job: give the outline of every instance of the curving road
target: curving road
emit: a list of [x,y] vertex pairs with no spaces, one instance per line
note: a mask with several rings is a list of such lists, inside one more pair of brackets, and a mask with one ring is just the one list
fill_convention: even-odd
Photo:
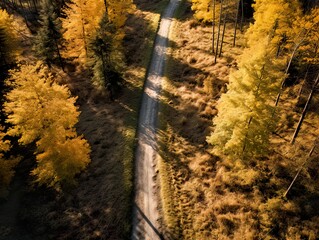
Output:
[[145,84],[139,118],[138,135],[138,143],[136,155],[135,172],[135,194],[133,214],[133,221],[132,240],[152,240],[165,239],[159,231],[158,218],[159,220],[158,202],[156,190],[156,182],[155,178],[156,174],[157,147],[156,140],[156,131],[158,107],[158,99],[161,88],[161,82],[163,75],[169,33],[173,15],[181,0],[170,0],[168,5],[162,16],[162,18],[155,42],[153,55]]

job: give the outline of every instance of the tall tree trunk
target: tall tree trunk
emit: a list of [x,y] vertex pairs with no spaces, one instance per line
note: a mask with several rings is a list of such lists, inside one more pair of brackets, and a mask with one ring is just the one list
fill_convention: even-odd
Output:
[[107,2],[108,1],[104,0],[104,2],[106,13],[107,11]]
[[299,132],[304,119],[308,109],[309,105],[309,104],[311,101],[314,93],[319,81],[319,72],[317,76],[317,77],[314,83],[305,105],[300,118],[297,126],[291,140],[291,144],[293,144]]
[[304,80],[300,89],[298,93],[297,100],[297,105],[296,103],[297,107],[299,105],[303,90],[304,87],[307,81],[308,74],[309,72],[310,64],[308,64],[307,67],[306,74],[305,72]]
[[[300,42],[296,44],[291,55],[287,66],[285,72],[286,76],[288,74],[292,61],[299,47],[303,41],[300,41]],[[286,77],[284,80],[282,80],[279,93],[278,94],[276,99],[275,106],[277,106],[279,102],[281,95],[281,93],[285,83],[285,82]]]
[[238,0],[237,10],[235,20],[234,34],[233,43],[233,47],[235,47],[236,43],[236,37],[237,31],[238,19],[240,8],[240,6],[241,0]]
[[226,27],[226,19],[227,17],[225,13],[224,15],[223,30],[222,39],[221,40],[221,44],[220,48],[219,57],[221,57],[223,44],[224,40],[224,38]]
[[250,117],[250,118],[247,125],[247,130],[244,141],[243,148],[242,152],[244,156],[245,149],[246,151],[247,141],[248,133],[250,125],[253,119],[253,117]]
[[244,0],[241,0],[241,16],[240,27],[240,31],[243,32],[243,27],[244,13]]
[[216,4],[216,0],[213,0],[213,7],[212,11],[213,13],[212,26],[212,53],[215,53],[215,18]]
[[222,17],[223,7],[223,0],[221,0],[220,7],[220,14],[219,19],[218,30],[217,39],[216,48],[216,52],[214,62],[215,65],[217,61],[218,51],[219,42],[220,34],[220,30]]
[[313,146],[309,152],[307,157],[306,159],[301,166],[297,172],[294,178],[286,191],[283,196],[284,197],[286,197],[288,193],[292,187],[299,175],[303,168],[306,164],[312,155],[312,153],[313,153],[315,149],[318,144],[318,142],[319,138],[317,136],[317,139],[315,141]]
[[87,47],[86,36],[84,22],[83,14],[83,10],[82,5],[83,7],[82,1],[80,1],[80,6],[79,6],[81,10],[81,18],[82,32],[82,36],[84,45],[86,58],[89,56],[86,54],[88,54]]
[[65,71],[64,68],[64,63],[63,63],[59,48],[58,43],[56,38],[54,38],[54,40],[58,56],[61,68],[62,68],[63,72]]

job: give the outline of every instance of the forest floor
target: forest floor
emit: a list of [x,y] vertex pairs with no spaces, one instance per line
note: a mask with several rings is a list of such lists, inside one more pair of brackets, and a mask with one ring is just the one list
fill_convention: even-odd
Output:
[[[302,79],[285,89],[282,99],[279,105],[280,117],[276,131],[271,137],[270,153],[254,165],[248,166],[237,165],[224,157],[220,158],[212,154],[212,147],[206,143],[206,138],[213,130],[212,121],[217,112],[216,105],[221,94],[226,92],[229,73],[237,68],[236,60],[243,50],[244,44],[243,34],[239,30],[236,47],[232,47],[233,33],[233,26],[229,24],[226,31],[222,57],[214,64],[214,55],[212,55],[212,31],[211,26],[202,25],[193,19],[189,1],[185,1],[184,7],[175,21],[170,43],[171,51],[168,61],[167,78],[163,88],[163,97],[160,112],[161,129],[160,134],[161,153],[160,170],[164,219],[170,239],[315,239],[319,234],[318,226],[319,212],[318,208],[319,200],[318,153],[318,148],[286,198],[282,197],[300,166],[305,159],[319,133],[318,125],[319,117],[317,97],[314,101],[294,146],[289,143],[302,109],[297,103],[296,99],[303,82]],[[302,98],[306,98],[308,93],[306,90]]]
[[[77,65],[68,64],[66,74],[54,67],[55,74],[61,74],[63,80],[62,84],[67,84],[73,95],[78,96],[78,105],[81,112],[79,122],[76,127],[79,134],[83,134],[90,144],[92,150],[90,163],[87,170],[80,174],[77,185],[60,193],[44,188],[31,185],[32,179],[28,174],[34,160],[30,149],[25,150],[31,153],[28,159],[22,160],[17,170],[17,174],[10,188],[8,198],[0,203],[0,211],[4,207],[8,211],[2,211],[0,221],[0,239],[24,240],[31,239],[36,240],[57,239],[128,239],[131,231],[133,178],[133,166],[137,121],[143,86],[147,69],[151,56],[155,36],[162,11],[166,5],[167,1],[156,0],[152,1],[144,0],[135,0],[136,10],[129,18],[126,28],[126,35],[124,44],[127,66],[123,76],[125,81],[123,89],[114,102],[110,101],[107,96],[98,95],[91,86],[90,77],[86,70]],[[30,44],[24,49],[25,62],[34,61]],[[24,173],[21,179],[20,170]],[[10,223],[5,219],[11,219]]]

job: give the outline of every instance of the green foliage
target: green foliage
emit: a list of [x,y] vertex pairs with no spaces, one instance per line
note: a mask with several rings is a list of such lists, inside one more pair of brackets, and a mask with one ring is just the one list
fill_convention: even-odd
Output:
[[[119,72],[123,65],[122,61],[121,49],[119,49],[118,39],[116,37],[116,27],[109,20],[109,19],[106,13],[102,19],[100,23],[100,27],[97,31],[95,39],[91,43],[91,48],[94,53],[93,62],[94,62],[93,71],[93,82],[95,86],[99,89],[103,89],[107,88],[109,91],[113,91],[110,88],[114,90],[119,87],[121,78],[118,72]],[[112,92],[109,93],[112,94]]]
[[11,78],[6,82],[14,89],[6,95],[7,101],[4,106],[8,116],[7,123],[14,125],[8,130],[8,134],[12,136],[19,136],[19,142],[24,145],[36,142],[37,148],[37,167],[31,173],[36,176],[38,183],[58,188],[61,183],[72,183],[76,174],[83,170],[90,161],[89,157],[90,149],[88,143],[81,137],[77,136],[74,126],[78,120],[79,113],[75,105],[76,98],[70,96],[70,93],[66,86],[60,86],[54,82],[54,76],[50,72],[39,63],[35,66],[27,65],[21,66],[19,71],[12,72]]
[[57,57],[60,57],[60,50],[59,50],[61,43],[62,36],[61,31],[62,25],[60,20],[55,12],[54,6],[51,4],[49,0],[44,0],[42,3],[42,9],[40,13],[40,22],[41,26],[38,31],[37,36],[35,40],[35,49],[39,57],[50,66],[54,61]]

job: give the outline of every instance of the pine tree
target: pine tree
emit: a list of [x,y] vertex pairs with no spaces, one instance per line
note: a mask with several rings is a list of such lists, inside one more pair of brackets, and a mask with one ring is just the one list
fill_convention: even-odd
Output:
[[38,32],[35,43],[35,48],[37,53],[41,60],[43,60],[50,67],[57,57],[61,66],[63,69],[63,64],[60,52],[62,36],[61,31],[62,25],[60,20],[55,12],[54,6],[52,5],[50,0],[44,0],[42,3],[42,9],[40,13],[40,22],[41,26]]
[[76,59],[80,62],[85,63],[93,55],[89,50],[89,44],[94,38],[95,34],[105,10],[105,8],[103,0],[74,0],[65,8],[64,12],[67,17],[65,19],[61,19],[62,21],[62,25],[64,30],[63,37],[65,40],[66,50],[63,52],[64,58]]
[[[299,13],[297,1],[275,0],[256,0],[254,17],[255,21],[247,31],[246,36],[248,47],[244,52],[239,61],[238,65],[239,69],[230,74],[230,82],[228,88],[228,92],[221,97],[217,107],[219,111],[218,115],[214,120],[215,129],[211,136],[207,138],[208,142],[215,146],[216,152],[227,154],[233,157],[244,158],[256,156],[263,154],[267,149],[269,134],[273,131],[276,121],[275,106],[273,106],[273,102],[280,88],[281,83],[285,77],[284,68],[285,58],[275,57],[283,34],[290,36],[290,27],[293,21]],[[286,19],[287,15],[291,19]]]
[[107,14],[105,14],[101,22],[95,38],[93,42],[91,43],[91,47],[94,53],[93,82],[99,89],[106,89],[109,91],[110,97],[112,100],[114,90],[119,86],[119,82],[120,78],[119,74],[117,74],[118,70],[118,65],[121,59],[118,58],[119,49],[117,49],[118,45],[118,40],[116,37],[116,28],[109,20]]
[[84,169],[90,161],[89,157],[90,149],[87,141],[77,135],[74,127],[78,120],[79,113],[78,109],[74,106],[76,98],[70,96],[70,93],[66,86],[61,86],[55,83],[53,75],[48,70],[38,63],[36,66],[27,65],[21,66],[19,71],[12,72],[12,77],[6,82],[14,89],[6,95],[7,101],[4,105],[4,109],[8,117],[7,122],[13,126],[8,130],[8,134],[12,136],[19,136],[19,143],[25,145],[35,142],[37,147],[36,153],[37,166],[32,172],[36,179],[40,184],[44,184],[58,188],[61,183],[68,183],[73,182],[75,175]]
[[268,138],[273,129],[276,122],[276,118],[274,118],[274,111],[273,101],[280,86],[280,82],[284,76],[282,72],[283,62],[273,57],[276,48],[272,48],[267,38],[252,47],[245,50],[238,65],[240,69],[230,74],[230,82],[228,88],[228,92],[221,97],[218,103],[218,115],[214,120],[215,129],[211,136],[207,138],[208,142],[214,145],[217,153],[224,153],[234,157],[250,157],[262,154],[267,150]]
[[18,55],[19,51],[17,39],[18,39],[13,28],[14,24],[12,16],[11,16],[4,10],[0,10],[0,67],[6,67],[13,62],[14,62],[16,56]]
[[[269,35],[271,38],[271,43],[278,47],[282,44],[291,42],[295,36],[291,31],[291,27],[293,23],[298,17],[301,13],[301,9],[299,4],[297,0],[256,0],[253,6],[255,10],[254,15],[255,23],[251,25],[247,31],[248,40],[248,45],[251,46],[258,42],[262,38],[267,38]],[[287,39],[284,42],[283,39]]]

